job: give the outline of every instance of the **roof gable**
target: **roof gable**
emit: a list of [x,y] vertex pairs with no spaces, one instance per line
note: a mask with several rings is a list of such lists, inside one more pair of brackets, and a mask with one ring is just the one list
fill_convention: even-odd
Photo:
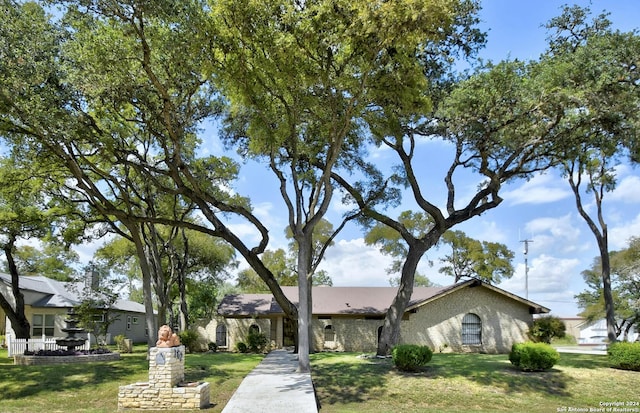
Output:
[[[66,308],[73,307],[81,303],[81,298],[76,291],[81,291],[84,286],[82,283],[75,282],[63,282],[42,276],[21,276],[19,279],[19,289],[25,293],[25,304],[38,308]],[[132,312],[145,313],[144,305],[130,300],[118,300],[112,307],[113,309]],[[11,286],[11,276],[4,273],[0,273],[0,281]]]
[[[379,316],[384,315],[399,289],[395,287],[314,287],[312,291],[313,297],[313,315],[350,315]],[[235,294],[225,296],[218,308],[218,314],[229,317],[247,317],[263,315],[280,315],[284,313],[271,294]],[[499,288],[476,280],[469,280],[464,282],[445,287],[415,287],[406,311],[410,311],[426,304],[434,300],[442,298],[460,289],[468,287],[483,287],[488,288],[518,302],[529,307],[532,312],[549,312],[549,309]],[[282,287],[283,293],[293,304],[298,304],[298,287]]]

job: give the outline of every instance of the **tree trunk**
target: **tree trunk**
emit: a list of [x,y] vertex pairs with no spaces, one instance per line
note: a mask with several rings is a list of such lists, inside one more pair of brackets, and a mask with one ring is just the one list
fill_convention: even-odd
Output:
[[610,260],[606,245],[604,252],[601,247],[602,276],[603,284],[603,296],[605,304],[605,311],[607,326],[607,335],[610,343],[613,343],[617,341],[616,326],[615,313],[610,272]]
[[179,281],[180,299],[179,322],[181,331],[187,330],[189,328],[188,319],[187,292],[186,294],[186,275],[181,273]]
[[9,240],[3,247],[12,281],[11,286],[15,304],[15,309],[0,293],[0,305],[9,319],[16,338],[25,339],[30,338],[30,324],[25,315],[25,309],[24,296],[20,290],[19,285],[19,277],[18,270],[13,257],[13,252],[15,241],[15,236],[10,235]]
[[[568,175],[568,180],[575,197],[576,205],[579,213],[585,221],[596,238],[600,254],[601,259],[603,287],[603,297],[605,304],[605,311],[607,327],[607,335],[610,343],[617,342],[615,312],[613,299],[610,272],[610,258],[608,248],[608,231],[606,222],[604,221],[602,205],[602,199],[604,191],[605,183],[594,181],[593,174],[589,174],[591,180],[590,185],[595,199],[598,224],[592,218],[583,207],[580,192],[581,176],[584,166],[580,165],[576,165],[577,161],[572,164],[568,165],[566,171]],[[574,173],[576,166],[579,166],[577,175],[574,179]],[[602,161],[601,166],[607,163]],[[600,175],[605,174],[601,171]]]
[[299,294],[298,315],[298,372],[302,373],[306,373],[310,372],[310,361],[309,357],[310,351],[311,313],[312,309],[310,276],[309,271],[311,259],[311,242],[305,242],[307,237],[302,236],[298,240],[298,261],[297,265],[298,277],[298,290]]
[[152,288],[150,267],[146,255],[146,249],[135,224],[134,224],[129,227],[136,249],[139,259],[139,264],[142,272],[143,292],[146,320],[148,347],[152,347],[156,345],[158,328],[154,314]]
[[409,246],[409,250],[406,259],[402,268],[402,272],[397,294],[389,308],[386,315],[378,344],[377,351],[377,356],[386,356],[390,354],[393,348],[398,342],[400,335],[400,328],[404,312],[411,298],[413,290],[415,275],[418,263],[426,250],[422,248],[418,249],[414,246]]

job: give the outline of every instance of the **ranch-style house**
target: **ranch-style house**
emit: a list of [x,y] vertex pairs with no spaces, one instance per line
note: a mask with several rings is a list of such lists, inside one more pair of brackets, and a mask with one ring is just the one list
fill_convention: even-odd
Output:
[[[550,309],[491,285],[474,279],[446,287],[416,287],[401,323],[400,343],[426,345],[437,351],[497,353],[510,352],[512,344],[528,340],[526,334],[532,323],[534,314],[548,313]],[[386,312],[398,289],[391,287],[314,287],[312,291],[313,299],[311,348],[315,351],[347,351],[370,352],[375,351]],[[260,332],[266,335],[273,349],[294,345],[294,325],[285,315],[271,294],[237,294],[225,296],[218,308],[219,316],[204,328],[204,334],[222,348],[233,350],[239,342],[246,342],[250,331]],[[283,287],[284,294],[294,303],[298,302],[298,287]]]

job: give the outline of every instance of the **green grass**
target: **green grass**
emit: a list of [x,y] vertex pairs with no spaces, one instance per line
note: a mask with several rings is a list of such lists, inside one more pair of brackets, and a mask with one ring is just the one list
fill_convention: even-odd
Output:
[[[507,355],[455,354],[435,354],[428,366],[415,373],[403,373],[395,369],[389,359],[359,359],[355,353],[319,353],[311,356],[313,378],[322,413],[349,412],[497,412],[558,412],[564,407],[583,408],[599,408],[601,402],[621,401],[640,402],[637,384],[640,379],[640,373],[611,369],[605,356],[562,353],[560,361],[551,371],[539,373],[522,373],[509,363]],[[4,350],[0,350],[0,412],[43,412],[52,413],[75,412],[116,412],[118,386],[148,380],[148,364],[145,347],[136,347],[134,354],[122,354],[122,360],[115,362],[57,366],[14,366]],[[206,381],[211,383],[211,408],[206,412],[220,412],[242,380],[263,358],[259,355],[223,353],[209,354],[187,354],[185,361],[185,379],[189,381]]]
[[[76,412],[109,413],[117,411],[118,386],[148,381],[148,362],[146,358],[146,346],[136,346],[132,354],[122,354],[122,360],[113,362],[55,366],[13,366],[13,358],[8,358],[6,349],[0,351],[0,411],[4,413],[21,412],[45,412],[49,413]],[[211,383],[211,402],[214,406],[206,412],[220,412],[242,380],[262,359],[262,355],[225,353],[201,354],[187,354],[185,360],[185,381],[205,381]]]
[[312,356],[313,379],[322,413],[347,412],[494,412],[498,411],[521,412],[561,412],[563,407],[586,408],[600,408],[600,402],[620,401],[640,402],[640,396],[637,389],[640,373],[609,369],[606,356],[575,354],[561,354],[560,362],[550,371],[538,373],[527,373],[517,370],[509,363],[507,355],[459,354],[435,354],[428,366],[416,373],[403,373],[395,369],[389,359],[360,359],[351,353],[320,353]]

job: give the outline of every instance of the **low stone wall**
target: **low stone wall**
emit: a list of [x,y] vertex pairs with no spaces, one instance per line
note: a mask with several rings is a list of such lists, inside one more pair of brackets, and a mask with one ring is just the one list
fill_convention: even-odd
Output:
[[120,360],[120,353],[108,353],[104,354],[81,355],[65,356],[46,356],[24,355],[14,355],[14,365],[37,365],[60,364],[85,363],[90,362],[103,362]]
[[163,409],[180,410],[187,410],[208,408],[210,404],[210,383],[203,383],[185,384],[186,387],[160,388],[151,386],[149,383],[137,383],[119,387],[118,398],[118,410],[135,409],[144,409],[159,410]]
[[136,383],[119,387],[118,398],[118,410],[137,409],[147,409],[160,410],[164,409],[181,410],[202,409],[210,406],[210,383],[188,383],[184,381],[184,363],[185,351],[184,346],[170,348],[151,348],[149,354],[149,382],[143,383]]

